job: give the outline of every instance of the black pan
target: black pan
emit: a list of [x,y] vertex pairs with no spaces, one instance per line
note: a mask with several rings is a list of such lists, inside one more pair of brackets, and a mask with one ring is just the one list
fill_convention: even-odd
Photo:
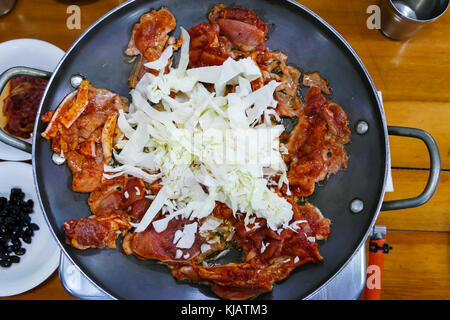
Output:
[[[319,250],[324,259],[322,263],[305,265],[296,269],[288,278],[275,285],[272,292],[260,295],[258,299],[297,299],[306,298],[323,286],[339,272],[364,243],[370,234],[381,209],[396,209],[417,206],[429,200],[438,185],[440,166],[439,151],[432,137],[422,130],[407,128],[389,127],[389,133],[415,137],[424,140],[429,149],[431,161],[430,177],[426,188],[420,196],[416,198],[383,203],[384,191],[387,177],[389,153],[388,143],[388,132],[381,103],[369,74],[352,48],[336,31],[318,16],[306,8],[292,1],[268,0],[244,0],[223,1],[227,6],[239,6],[254,10],[262,20],[269,24],[268,48],[281,50],[288,55],[288,62],[295,65],[302,71],[318,71],[332,86],[332,100],[341,105],[348,114],[351,131],[351,143],[346,146],[349,156],[348,168],[340,172],[318,186],[314,195],[309,198],[332,222],[331,233],[327,240],[320,243]],[[176,281],[165,266],[152,261],[141,261],[132,256],[125,256],[119,244],[117,249],[90,249],[81,251],[64,244],[63,221],[89,216],[87,195],[73,192],[71,186],[72,176],[67,166],[57,166],[51,161],[52,153],[50,144],[38,134],[45,129],[45,124],[37,118],[32,147],[35,182],[41,205],[51,229],[65,254],[93,283],[113,298],[122,299],[217,299],[216,295],[206,286]],[[129,93],[127,78],[132,68],[123,52],[130,38],[132,28],[142,15],[152,9],[168,7],[177,19],[176,37],[180,32],[179,27],[189,28],[207,20],[207,13],[219,0],[192,1],[180,0],[153,1],[137,0],[130,1],[111,11],[95,23],[76,41],[63,58],[52,75],[40,106],[38,116],[55,108],[73,88],[70,81],[72,76],[79,74],[89,79],[93,86],[106,88],[128,97]],[[34,74],[40,77],[49,77],[48,73],[21,68],[15,68],[5,73],[0,81],[0,89],[14,74]],[[0,139],[20,148],[31,150],[29,146],[0,132]],[[359,213],[352,212],[351,205],[353,199],[362,199],[363,207]],[[365,121],[369,127],[366,133],[357,134],[356,127],[360,121]]]

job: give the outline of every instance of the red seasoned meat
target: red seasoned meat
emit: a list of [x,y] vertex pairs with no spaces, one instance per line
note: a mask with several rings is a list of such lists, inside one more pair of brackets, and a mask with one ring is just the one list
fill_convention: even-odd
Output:
[[3,100],[3,113],[7,120],[4,130],[5,130],[11,134],[26,139],[30,138],[33,131],[37,110],[42,96],[48,81],[26,76],[16,76],[10,80],[10,88],[8,96]]
[[108,146],[112,148],[112,142],[101,141],[106,137],[112,140],[115,137],[107,135],[102,138],[102,133],[105,123],[110,115],[117,114],[119,110],[128,110],[128,103],[126,99],[112,92],[105,89],[98,89],[88,85],[86,105],[78,116],[74,117],[71,116],[70,126],[66,127],[61,121],[72,109],[78,98],[78,91],[75,91],[67,96],[55,111],[51,111],[41,117],[42,121],[48,122],[47,128],[42,134],[43,137],[52,141],[52,148],[55,153],[64,155],[73,174],[73,181],[72,186],[74,191],[81,192],[91,192],[101,186],[104,162],[104,153],[103,146]]
[[[140,21],[134,26],[128,46],[124,53],[130,56],[135,56],[136,59],[134,63],[132,71],[129,78],[129,85],[131,88],[135,88],[138,82],[145,73],[151,71],[143,66],[148,62],[156,60],[159,58],[169,40],[169,33],[176,27],[176,20],[170,11],[164,8],[158,11],[154,10],[141,16]],[[175,47],[182,45],[178,42]]]
[[115,248],[117,239],[119,234],[123,234],[133,226],[122,216],[116,215],[118,216],[114,216],[102,217],[92,216],[80,219],[67,220],[64,224],[66,242],[77,249],[98,248]]
[[347,168],[348,157],[343,145],[349,142],[350,131],[348,124],[347,116],[340,106],[324,98],[318,87],[311,87],[306,94],[306,105],[303,112],[299,114],[299,121],[289,137],[286,146],[290,154],[285,157],[285,161],[291,161],[288,176],[291,190],[295,196],[310,196],[314,191],[315,187],[315,183],[326,179],[328,175],[337,173],[342,168]]

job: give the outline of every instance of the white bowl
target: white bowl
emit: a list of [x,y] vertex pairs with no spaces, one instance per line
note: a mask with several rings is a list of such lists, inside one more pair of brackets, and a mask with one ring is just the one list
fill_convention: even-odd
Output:
[[25,195],[25,200],[32,199],[34,202],[34,212],[30,214],[31,221],[39,226],[39,230],[35,231],[30,244],[24,243],[22,245],[26,250],[19,263],[14,263],[8,268],[0,267],[0,296],[10,296],[19,294],[34,288],[45,280],[58,268],[59,264],[61,251],[47,224],[43,213],[40,207],[34,183],[32,165],[22,162],[15,162],[5,161],[0,163],[0,196],[9,199],[9,196],[11,188],[21,188]]

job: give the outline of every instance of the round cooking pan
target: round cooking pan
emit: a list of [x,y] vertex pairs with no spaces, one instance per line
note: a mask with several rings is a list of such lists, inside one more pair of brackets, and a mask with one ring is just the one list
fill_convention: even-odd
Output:
[[[342,106],[347,113],[352,134],[350,143],[345,147],[349,155],[348,167],[320,184],[309,200],[321,209],[322,213],[332,221],[330,237],[319,244],[319,250],[325,261],[318,264],[307,264],[296,269],[284,280],[274,285],[273,291],[260,295],[257,299],[296,299],[307,298],[333,278],[362,246],[371,232],[380,210],[389,210],[419,206],[430,199],[438,184],[440,168],[439,150],[432,137],[424,131],[417,129],[386,126],[382,105],[370,76],[353,49],[332,27],[308,9],[292,1],[266,0],[223,0],[225,5],[244,7],[255,11],[260,18],[269,24],[268,48],[281,51],[288,55],[288,62],[307,72],[318,71],[332,86],[332,100]],[[27,74],[50,79],[38,111],[32,147],[0,131],[0,140],[32,153],[35,182],[41,205],[49,225],[63,251],[87,278],[112,298],[121,299],[218,299],[207,286],[176,281],[167,267],[152,260],[144,261],[124,254],[119,243],[118,249],[96,249],[78,250],[65,244],[63,224],[66,220],[82,218],[90,215],[87,202],[88,194],[73,193],[71,186],[72,176],[67,166],[57,166],[53,163],[50,143],[39,136],[47,125],[39,120],[41,115],[57,107],[66,95],[75,89],[71,86],[71,76],[78,75],[85,77],[97,88],[105,88],[129,97],[128,78],[132,66],[123,52],[127,45],[134,25],[142,15],[152,9],[167,7],[177,19],[176,37],[180,34],[180,25],[187,29],[207,20],[207,13],[219,0],[205,0],[198,4],[192,1],[178,0],[153,1],[138,0],[127,2],[105,15],[92,26],[73,44],[52,74],[32,69],[15,68],[4,73],[0,81],[1,89],[12,75]],[[407,136],[422,139],[427,145],[430,155],[430,176],[424,192],[416,198],[383,202],[389,159],[388,134]],[[353,199],[360,199],[363,206],[351,206]]]

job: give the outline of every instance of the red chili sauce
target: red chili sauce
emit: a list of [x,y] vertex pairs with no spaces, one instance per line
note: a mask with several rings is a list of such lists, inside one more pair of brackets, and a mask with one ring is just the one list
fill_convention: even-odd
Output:
[[32,133],[38,107],[48,81],[27,76],[16,76],[10,80],[10,87],[9,92],[3,103],[3,113],[7,119],[5,127],[3,129],[12,135],[26,139],[30,138]]

